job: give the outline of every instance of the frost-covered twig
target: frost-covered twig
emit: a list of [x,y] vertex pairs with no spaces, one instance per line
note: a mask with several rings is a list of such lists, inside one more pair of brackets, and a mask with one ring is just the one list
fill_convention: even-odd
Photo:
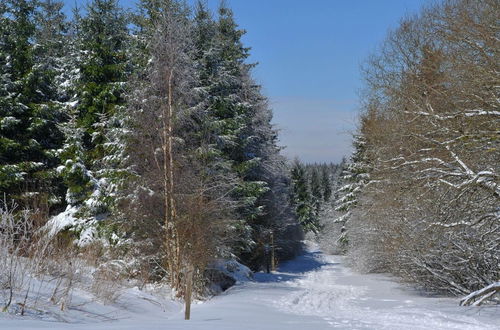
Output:
[[500,291],[500,281],[497,281],[479,290],[473,292],[468,295],[461,300],[460,303],[461,306],[469,306],[467,305],[478,306],[484,302]]

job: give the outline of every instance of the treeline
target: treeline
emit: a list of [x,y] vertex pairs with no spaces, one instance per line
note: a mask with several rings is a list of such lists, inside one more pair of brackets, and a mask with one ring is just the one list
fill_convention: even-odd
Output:
[[292,191],[291,189],[290,201],[299,222],[306,232],[313,232],[317,237],[323,230],[322,219],[326,217],[325,215],[330,209],[332,195],[336,187],[336,182],[338,182],[338,177],[342,168],[343,164],[325,163],[320,164],[316,163],[303,164],[297,159],[292,163],[291,173]]
[[419,14],[403,19],[397,29],[390,33],[378,52],[371,57],[364,68],[365,83],[364,107],[355,141],[355,151],[344,171],[343,183],[336,206],[335,223],[340,223],[343,230],[335,235],[354,263],[368,271],[388,271],[432,291],[464,295],[493,283],[500,278],[500,175],[499,139],[500,117],[499,90],[499,22],[500,2],[492,0],[447,0],[423,9]]
[[128,12],[119,7],[117,0],[92,0],[81,8],[74,8],[71,20],[64,17],[62,2],[53,0],[5,0],[0,5],[0,189],[7,203],[15,202],[22,209],[30,209],[37,220],[36,228],[42,227],[65,242],[83,248],[98,242],[113,251],[133,258],[132,271],[141,271],[152,280],[166,277],[173,288],[182,293],[187,274],[192,274],[202,282],[205,268],[217,257],[236,257],[257,270],[267,262],[267,246],[272,235],[277,258],[289,258],[298,252],[302,232],[289,201],[290,189],[289,170],[277,144],[277,132],[271,124],[272,113],[258,85],[252,78],[253,64],[248,63],[249,50],[241,41],[244,31],[239,29],[229,8],[222,4],[215,15],[201,1],[192,9],[183,2],[174,0],[141,0],[135,10]]

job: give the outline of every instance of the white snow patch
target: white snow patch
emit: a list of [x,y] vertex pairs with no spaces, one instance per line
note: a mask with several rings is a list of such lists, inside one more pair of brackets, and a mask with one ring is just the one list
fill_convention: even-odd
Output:
[[[192,306],[192,318],[189,322],[183,319],[182,303],[172,298],[172,291],[165,287],[146,286],[144,290],[133,288],[124,289],[117,302],[107,305],[98,304],[89,293],[76,289],[71,304],[66,312],[60,312],[56,306],[47,312],[41,312],[22,317],[0,312],[0,329],[43,329],[60,330],[64,329],[131,330],[139,329],[230,330],[315,330],[336,328],[341,329],[410,329],[414,330],[433,329],[497,329],[500,322],[500,306],[468,307],[458,306],[458,299],[426,297],[400,285],[387,275],[363,275],[353,272],[343,265],[343,258],[323,254],[310,245],[309,252],[293,261],[282,264],[280,270],[272,274],[258,273],[254,275],[255,281],[243,281],[213,299]],[[239,274],[244,268],[230,272]]]
[[75,213],[79,210],[74,206],[68,205],[65,211],[60,213],[49,220],[45,226],[48,231],[49,236],[53,236],[63,230],[71,227],[75,225],[78,220],[75,216]]
[[71,108],[77,107],[75,106],[78,104],[78,100],[76,100],[72,101],[66,102],[66,105]]
[[468,309],[458,306],[458,299],[446,298],[426,297],[408,288],[404,288],[387,275],[364,275],[355,273],[343,266],[344,257],[325,255],[315,251],[314,258],[321,264],[320,268],[303,274],[305,275],[293,281],[289,284],[297,290],[275,301],[274,305],[283,310],[295,314],[317,316],[323,318],[334,328],[351,329],[422,329],[499,329],[500,319],[500,306],[488,306],[481,310]]
[[246,266],[242,264],[235,260],[229,260],[219,259],[214,262],[213,267],[214,268],[220,271],[226,275],[234,279],[238,283],[244,282],[253,279],[253,272]]
[[92,243],[97,235],[97,231],[95,227],[91,225],[89,225],[84,228],[80,234],[79,238],[77,242],[77,246],[82,247],[83,247],[91,243]]

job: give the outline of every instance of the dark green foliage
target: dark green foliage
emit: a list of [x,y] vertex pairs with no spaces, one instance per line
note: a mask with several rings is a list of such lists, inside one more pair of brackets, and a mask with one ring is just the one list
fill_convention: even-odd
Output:
[[[186,183],[212,185],[223,198],[229,204],[223,214],[232,220],[224,230],[229,235],[235,235],[220,245],[221,255],[236,255],[256,269],[269,261],[261,248],[266,245],[272,231],[279,256],[293,257],[302,232],[297,224],[293,208],[287,201],[291,186],[286,160],[280,154],[277,131],[271,124],[272,114],[266,99],[252,77],[253,64],[247,63],[250,48],[244,46],[241,39],[245,32],[239,28],[230,9],[222,4],[214,16],[202,3],[197,4],[194,15],[185,3],[174,0],[142,0],[131,22],[116,0],[92,0],[87,3],[84,12],[75,9],[70,23],[61,12],[64,3],[54,0],[8,0],[0,4],[0,189],[14,200],[43,193],[54,206],[53,211],[59,211],[66,206],[76,216],[74,234],[91,228],[97,237],[109,236],[114,224],[99,219],[128,219],[123,205],[159,199],[153,192],[161,191],[155,171],[147,166],[130,168],[132,163],[160,167],[154,147],[152,159],[146,159],[142,145],[131,146],[138,135],[156,148],[163,136],[161,129],[152,134],[148,130],[158,124],[160,110],[168,96],[164,84],[154,74],[151,63],[156,63],[155,72],[160,72],[164,63],[153,57],[155,45],[150,42],[159,36],[158,22],[168,22],[184,39],[173,53],[177,60],[175,87],[174,150],[177,173],[184,182],[177,183],[185,196],[192,193]],[[314,214],[319,212],[320,201],[325,197],[320,175],[315,173],[313,196],[309,195],[308,176],[303,176],[307,197],[307,213],[300,206],[297,213],[307,230],[316,231]],[[127,227],[127,235],[147,240],[149,235],[160,235],[161,211],[154,209],[140,225],[152,227],[142,231],[134,223]],[[142,191],[136,186],[133,195],[128,189],[140,175],[155,189]],[[163,50],[168,50],[169,42],[165,41]],[[164,31],[164,36],[176,37]],[[151,122],[138,122],[146,118]]]
[[194,57],[201,102],[195,107],[203,110],[194,120],[201,126],[196,138],[205,141],[204,156],[219,164],[218,169],[232,174],[235,178],[236,187],[231,195],[237,206],[236,212],[239,219],[237,243],[234,248],[240,257],[253,268],[258,269],[262,266],[264,256],[261,248],[268,240],[270,231],[274,231],[277,246],[289,256],[294,254],[283,245],[290,243],[280,236],[296,223],[290,206],[287,202],[289,183],[285,159],[279,155],[280,149],[277,145],[277,133],[271,124],[272,115],[258,85],[251,79],[251,71],[254,65],[246,63],[250,49],[242,45],[241,38],[245,32],[239,29],[234,20],[232,11],[223,5],[217,10],[218,17],[214,19],[203,3],[199,2],[196,7],[193,32],[194,38]]
[[322,174],[321,181],[321,186],[323,197],[323,201],[327,203],[330,199],[332,194],[332,183],[330,179],[330,174],[327,167],[323,166],[321,169],[321,176]]
[[89,217],[108,212],[115,204],[114,199],[109,196],[126,176],[120,168],[121,162],[116,158],[124,157],[117,145],[121,143],[121,130],[124,124],[125,87],[128,73],[126,47],[128,38],[127,21],[126,15],[115,0],[94,0],[87,5],[85,17],[75,13],[73,32],[71,43],[73,55],[78,60],[73,63],[76,69],[77,74],[67,79],[71,82],[69,88],[74,91],[72,101],[67,109],[69,120],[64,125],[66,140],[61,157],[65,164],[62,175],[68,188],[67,203],[86,207],[81,211]]
[[[56,96],[54,92],[54,71],[45,65],[44,46],[43,41],[48,40],[37,37],[35,14],[37,2],[22,0],[6,1],[2,9],[0,32],[0,78],[1,82],[0,93],[0,189],[10,197],[25,205],[30,204],[30,200],[39,196],[48,194],[47,202],[51,205],[56,205],[61,202],[61,187],[55,169],[59,163],[56,150],[61,146],[63,136],[56,126],[63,116],[56,102]],[[34,42],[40,42],[36,48]]]
[[317,169],[313,168],[311,173],[310,180],[310,186],[312,201],[313,207],[314,205],[315,215],[318,216],[321,208],[321,203],[323,199],[322,192],[322,188],[320,178]]
[[84,145],[88,152],[89,162],[95,162],[104,156],[103,144],[105,140],[105,125],[99,125],[116,113],[119,106],[124,104],[123,94],[124,90],[123,83],[125,79],[126,59],[124,44],[127,34],[127,22],[124,12],[119,8],[116,0],[94,0],[87,7],[88,14],[80,20],[81,29],[79,37],[81,44],[80,52],[82,57],[80,65],[80,78],[77,84],[78,98],[78,123],[84,130]]
[[295,161],[292,167],[291,173],[292,189],[291,201],[295,208],[295,212],[298,218],[299,223],[301,224],[306,232],[311,231],[317,234],[320,228],[319,221],[316,211],[312,195],[309,188],[306,171],[304,167],[299,161]]
[[241,230],[240,251],[250,255],[261,235],[269,225],[263,223],[266,214],[265,195],[270,189],[272,179],[263,172],[263,165],[280,150],[276,146],[275,133],[270,124],[271,117],[259,88],[250,78],[252,65],[245,62],[249,55],[249,49],[243,46],[241,38],[245,31],[239,29],[234,20],[232,11],[223,5],[219,8],[217,21],[213,19],[202,3],[198,3],[194,20],[195,51],[194,55],[198,68],[197,73],[204,102],[199,106],[206,109],[200,137],[209,141],[207,152],[227,166],[238,177],[238,186],[232,197],[239,203],[238,212],[243,221]]

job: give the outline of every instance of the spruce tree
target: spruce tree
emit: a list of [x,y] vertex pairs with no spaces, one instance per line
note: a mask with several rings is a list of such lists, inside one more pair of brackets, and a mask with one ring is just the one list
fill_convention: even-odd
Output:
[[[230,9],[223,5],[218,9],[217,32],[215,42],[209,55],[218,60],[216,80],[211,93],[213,101],[211,108],[215,121],[217,144],[222,153],[232,164],[232,169],[240,179],[240,185],[234,198],[240,202],[239,215],[243,219],[241,249],[247,252],[240,255],[255,268],[259,267],[259,261],[265,253],[263,246],[269,244],[269,234],[272,230],[277,237],[290,223],[288,205],[284,201],[288,192],[287,180],[285,160],[279,155],[280,149],[277,145],[277,133],[271,124],[272,114],[258,84],[251,78],[251,71],[255,64],[247,63],[250,48],[244,46],[241,39],[245,31],[238,28]],[[284,202],[276,204],[276,200]]]
[[315,212],[315,208],[313,204],[312,198],[307,179],[307,173],[304,167],[297,159],[292,166],[291,172],[292,188],[291,202],[294,207],[299,222],[306,232],[311,231],[317,234],[320,226],[318,218]]
[[[57,92],[58,104],[64,112],[64,121],[58,125],[64,136],[64,144],[58,153],[63,165],[58,167],[58,175],[63,181],[66,187],[67,215],[75,218],[71,227],[66,229],[76,233],[79,245],[84,245],[99,237],[111,240],[113,223],[101,221],[118,213],[117,202],[117,189],[126,177],[121,159],[125,157],[121,143],[125,136],[124,117],[125,94],[127,75],[127,63],[126,44],[128,36],[126,15],[114,0],[95,0],[86,5],[85,15],[81,15],[78,7],[73,8],[73,20],[65,27],[63,52],[54,54],[54,61],[57,65],[55,80],[58,84]],[[50,13],[60,7],[52,1],[47,0],[47,17],[53,17],[54,23],[47,26],[57,25],[58,16]]]
[[249,131],[252,118],[252,105],[245,98],[245,92],[243,80],[252,66],[244,62],[249,56],[248,49],[243,46],[240,39],[244,32],[238,29],[230,9],[223,5],[218,9],[218,19],[214,21],[205,7],[200,2],[196,9],[194,33],[196,47],[195,58],[198,68],[200,89],[205,101],[200,105],[206,112],[202,133],[210,138],[209,151],[212,156],[220,159],[225,165],[226,169],[236,174],[239,182],[233,197],[239,204],[240,222],[237,226],[240,233],[241,242],[240,251],[248,251],[253,244],[252,231],[249,223],[263,212],[256,204],[257,199],[266,189],[265,184],[251,179],[248,174],[258,160],[255,155],[244,151],[250,140]]
[[271,124],[272,115],[258,85],[252,80],[251,71],[254,65],[246,63],[249,53],[249,48],[244,47],[241,41],[244,31],[239,29],[229,8],[223,5],[218,9],[218,19],[214,20],[204,4],[200,2],[196,6],[194,25],[195,60],[199,85],[198,90],[203,101],[198,106],[204,110],[200,133],[208,143],[206,153],[220,164],[220,169],[236,176],[238,187],[232,195],[233,200],[238,203],[238,222],[236,226],[239,236],[238,250],[241,257],[253,267],[258,268],[262,254],[263,245],[269,243],[269,234],[272,230],[278,238],[280,234],[291,222],[291,211],[286,200],[288,193],[286,161],[279,155],[280,149],[277,145],[277,133]]
[[321,167],[321,186],[323,198],[323,202],[327,203],[330,199],[332,194],[332,183],[330,177],[329,166],[325,164],[325,165]]
[[243,84],[243,79],[253,65],[244,63],[249,55],[249,49],[243,46],[241,38],[245,31],[239,29],[234,20],[232,11],[223,5],[219,9],[219,16],[217,24],[218,32],[217,46],[222,60],[220,64],[219,73],[218,91],[215,95],[213,108],[214,114],[220,124],[220,130],[217,134],[221,137],[220,144],[223,152],[233,163],[233,168],[242,180],[237,193],[242,206],[240,208],[239,213],[249,224],[262,214],[262,208],[257,205],[257,200],[268,188],[265,183],[250,176],[252,170],[260,160],[255,154],[246,150],[252,138],[251,122],[253,114],[252,104],[245,97],[245,90]]
[[349,240],[348,229],[348,223],[351,216],[351,212],[356,206],[363,188],[369,182],[370,174],[369,176],[370,167],[366,152],[366,144],[363,135],[359,134],[354,137],[354,151],[349,160],[343,169],[340,178],[342,185],[337,191],[338,198],[335,202],[335,209],[339,214],[334,221],[342,225],[340,234],[338,238],[339,246],[345,251],[348,245]]
[[322,198],[323,200],[322,192],[322,188],[317,166],[313,166],[311,170],[309,185],[311,193],[312,203],[314,207],[315,215],[318,216],[321,208]]
[[37,37],[37,27],[35,17],[37,6],[35,1],[23,0],[8,0],[0,7],[2,23],[0,27],[0,75],[2,82],[0,89],[0,188],[10,198],[31,206],[41,203],[51,206],[61,202],[59,186],[55,169],[59,162],[56,151],[61,145],[62,135],[57,126],[62,117],[55,101],[53,79],[54,75],[53,68],[46,66],[45,61],[49,56],[43,53],[47,50],[47,44],[33,44],[38,40],[50,42],[51,37],[42,40]]
[[[118,5],[117,0],[94,0],[87,5],[85,17],[74,17],[79,27],[75,32],[75,51],[79,59],[77,63],[79,73],[73,87],[76,92],[73,103],[76,117],[75,135],[81,135],[80,146],[69,148],[75,150],[83,148],[83,155],[72,155],[66,152],[64,159],[74,161],[78,160],[80,167],[91,184],[79,185],[85,177],[68,176],[66,180],[70,190],[80,190],[81,199],[80,206],[86,206],[81,210],[89,216],[108,213],[114,202],[110,192],[110,184],[116,177],[117,173],[111,169],[118,163],[119,152],[117,148],[121,135],[115,131],[120,128],[123,122],[121,118],[125,102],[124,95],[126,80],[127,59],[125,48],[127,37],[127,21],[125,13]],[[74,139],[68,135],[67,145],[75,143]],[[71,173],[70,169],[65,173]],[[67,202],[78,202],[74,200]]]

